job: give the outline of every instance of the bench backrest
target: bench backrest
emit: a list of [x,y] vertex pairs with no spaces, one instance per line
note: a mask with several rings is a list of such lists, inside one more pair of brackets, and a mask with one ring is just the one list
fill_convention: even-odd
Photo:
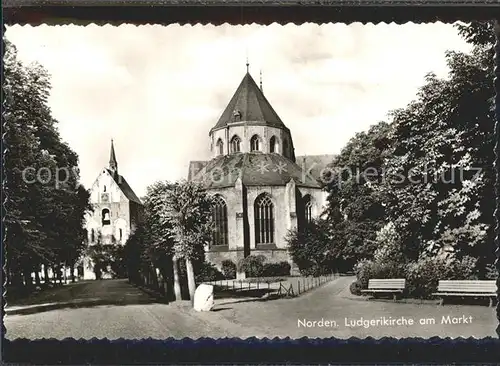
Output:
[[476,293],[496,293],[497,289],[496,282],[495,280],[440,280],[438,284],[438,292],[453,292]]
[[368,285],[368,289],[405,289],[406,279],[370,279]]

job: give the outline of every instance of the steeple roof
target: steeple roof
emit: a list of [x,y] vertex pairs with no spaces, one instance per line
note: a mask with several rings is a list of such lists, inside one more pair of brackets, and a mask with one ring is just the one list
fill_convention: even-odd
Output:
[[263,124],[276,127],[286,128],[286,127],[250,74],[247,71],[241,82],[233,96],[218,121],[212,130],[218,129],[227,126],[229,123],[240,122]]
[[110,156],[109,165],[110,169],[115,170],[117,170],[117,163],[116,156],[113,143],[113,140],[111,140],[111,145]]

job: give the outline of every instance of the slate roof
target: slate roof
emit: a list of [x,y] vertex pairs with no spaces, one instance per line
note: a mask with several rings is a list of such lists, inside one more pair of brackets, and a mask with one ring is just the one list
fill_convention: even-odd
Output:
[[142,205],[141,201],[132,189],[124,177],[118,174],[113,174],[113,172],[109,169],[107,169],[108,173],[114,178],[114,180],[128,200],[139,204]]
[[188,179],[189,180],[191,180],[199,171],[205,167],[208,162],[209,161],[191,161],[189,166]]
[[249,153],[240,153],[220,156],[208,161],[198,173],[191,176],[190,180],[203,184],[207,188],[221,188],[234,186],[238,177],[240,177],[243,184],[247,186],[281,186],[285,185],[293,178],[296,185],[300,187],[305,187],[320,188],[320,184],[312,177],[304,172],[299,165],[286,158],[281,155],[274,153],[267,153],[251,152]]
[[[233,96],[216,124],[212,129],[213,130],[225,127],[232,122],[241,122],[265,124],[269,126],[279,127],[287,129],[283,122],[274,110],[269,102],[250,74],[247,71],[241,82]],[[239,112],[239,117],[235,117],[235,112]]]

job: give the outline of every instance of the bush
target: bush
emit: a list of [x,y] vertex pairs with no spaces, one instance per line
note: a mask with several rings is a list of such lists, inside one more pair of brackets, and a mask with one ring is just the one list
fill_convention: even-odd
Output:
[[453,267],[450,262],[444,259],[432,258],[426,258],[410,264],[407,267],[407,291],[410,296],[418,298],[429,298],[431,294],[437,290],[438,281],[441,280],[453,279]]
[[390,222],[378,230],[375,242],[376,242],[377,248],[374,253],[374,261],[378,263],[383,263],[389,261],[403,263],[404,261],[403,253],[402,248],[401,239],[395,227],[394,223]]
[[222,263],[222,272],[225,278],[228,279],[232,279],[236,278],[236,272],[237,268],[235,263],[234,263],[230,260],[224,260]]
[[291,267],[289,263],[285,261],[281,261],[283,262],[275,263],[266,263],[263,268],[262,276],[269,276],[267,277],[276,276],[289,276],[290,274]]
[[351,293],[352,294],[358,296],[362,295],[362,292],[361,292],[363,288],[360,282],[359,281],[356,281],[352,282],[349,288]]
[[201,263],[195,274],[195,279],[198,284],[203,282],[220,280],[225,279],[225,278],[224,274],[219,271],[213,264],[205,262],[204,262],[202,263]]
[[407,266],[407,289],[410,296],[418,298],[430,298],[432,293],[436,291],[439,280],[472,280],[477,279],[475,267],[477,259],[466,256],[460,260],[440,258],[426,258],[418,261]]
[[245,272],[247,277],[261,277],[263,272],[264,266],[264,262],[266,258],[262,255],[255,256],[251,255],[245,258],[244,258],[239,261],[238,266],[240,272]]
[[289,253],[293,261],[298,267],[302,275],[309,275],[313,273],[325,273],[331,271],[330,265],[335,256],[332,253],[333,241],[330,235],[330,229],[327,221],[323,220],[313,220],[302,230],[295,229],[288,231],[285,239],[287,243]]
[[368,288],[368,283],[370,279],[401,278],[405,276],[405,268],[402,264],[390,261],[380,263],[368,260],[364,260],[355,265],[355,273],[358,281],[362,289]]
[[453,273],[454,279],[461,280],[461,279],[466,280],[477,280],[478,278],[476,274],[476,269],[477,259],[469,256],[465,256],[459,261],[454,262],[453,269]]

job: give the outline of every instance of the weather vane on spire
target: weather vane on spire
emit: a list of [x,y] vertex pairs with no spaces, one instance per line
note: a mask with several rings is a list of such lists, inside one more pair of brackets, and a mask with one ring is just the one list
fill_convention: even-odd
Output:
[[260,70],[260,88],[263,93],[262,75],[262,70]]
[[249,60],[248,53],[248,49],[246,49],[246,64],[247,74],[249,71]]

